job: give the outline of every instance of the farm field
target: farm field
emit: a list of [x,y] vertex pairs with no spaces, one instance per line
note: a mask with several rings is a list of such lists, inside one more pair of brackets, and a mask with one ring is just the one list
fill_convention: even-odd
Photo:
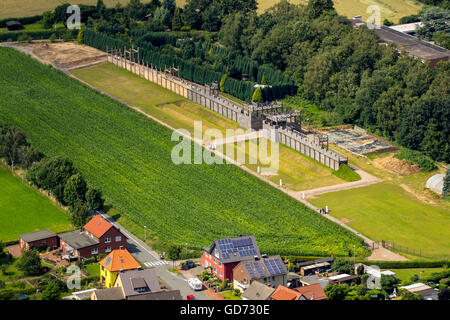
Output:
[[[66,3],[59,0],[2,0],[0,3],[0,19],[11,18],[25,17],[30,16],[39,15],[48,10],[53,10],[57,6]],[[124,4],[128,3],[128,0],[104,0],[105,5],[108,7],[114,7],[118,3]],[[97,0],[79,0],[73,3],[79,4],[92,5],[96,6]],[[141,0],[142,3],[146,3],[151,0]]]
[[55,70],[39,63],[23,54],[7,48],[0,48],[0,86],[5,89],[1,91],[0,121],[19,126],[26,134],[32,144],[48,156],[62,155],[70,158],[92,186],[102,191],[108,203],[138,224],[144,225],[161,239],[199,249],[217,238],[235,236],[239,234],[254,234],[262,251],[269,253],[306,255],[349,255],[356,243],[358,254],[366,254],[361,239],[317,214],[283,193],[233,165],[175,165],[171,159],[171,150],[178,143],[170,140],[171,131],[139,113]]
[[6,170],[6,169],[0,165],[0,241],[10,241],[17,240],[20,234],[36,231],[48,228],[54,232],[68,231],[72,229],[69,216],[67,213],[52,204],[50,200],[43,196]]
[[[333,0],[335,8],[339,14],[350,18],[356,15],[362,15],[364,22],[371,15],[366,12],[368,7],[371,5],[377,5],[380,7],[381,17],[381,24],[385,18],[386,18],[397,23],[401,17],[418,13],[421,9],[423,5],[415,0]],[[279,2],[279,0],[257,0],[258,4],[258,13],[261,14],[267,9]],[[309,0],[289,0],[290,3],[299,4],[307,4]],[[179,6],[183,5],[188,1],[184,0],[178,0],[176,1]]]
[[[356,15],[362,15],[364,22],[373,13],[367,14],[367,8],[371,5],[376,5],[380,7],[381,17],[381,24],[385,18],[386,18],[397,23],[401,17],[417,13],[421,10],[422,6],[418,1],[412,0],[333,0],[335,8],[339,14],[350,18]],[[261,13],[278,2],[280,0],[258,0],[258,12]],[[289,0],[289,2],[296,4],[307,4],[309,0]]]
[[308,200],[313,204],[322,207],[328,205],[332,215],[363,234],[374,240],[386,240],[416,250],[421,250],[423,255],[429,258],[450,258],[450,230],[448,226],[450,219],[450,211],[448,206],[440,206],[424,203],[399,186],[388,182],[384,182],[375,185],[320,195],[315,199]]
[[186,99],[176,94],[134,74],[124,69],[117,67],[110,63],[72,71],[75,76],[95,87],[103,90],[138,108],[144,112],[166,123],[174,128],[178,129],[182,128],[187,130],[193,134],[194,130],[194,121],[202,121],[203,131],[210,129],[219,129],[224,135],[226,129],[236,129],[239,127],[237,123]]
[[[300,191],[323,187],[336,184],[345,183],[345,181],[333,175],[332,170],[308,157],[282,144],[278,144],[279,148],[279,165],[278,174],[268,176],[269,180],[277,185],[282,178],[283,185],[289,189],[296,191]],[[234,145],[235,155],[234,159],[237,160],[237,150],[244,151],[246,155],[245,166],[257,173],[258,167],[267,167],[267,165],[263,165],[259,156],[258,159],[250,161],[249,150],[250,143],[257,143],[253,139],[251,142],[228,144],[224,147],[223,152]],[[272,141],[265,139],[262,140],[267,142],[268,157],[272,154]]]

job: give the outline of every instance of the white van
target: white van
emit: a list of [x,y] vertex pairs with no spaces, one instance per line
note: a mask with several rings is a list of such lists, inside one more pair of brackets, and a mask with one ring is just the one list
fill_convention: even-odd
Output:
[[202,282],[197,278],[190,278],[189,280],[188,278],[188,283],[191,288],[196,291],[201,290],[202,290],[203,286]]

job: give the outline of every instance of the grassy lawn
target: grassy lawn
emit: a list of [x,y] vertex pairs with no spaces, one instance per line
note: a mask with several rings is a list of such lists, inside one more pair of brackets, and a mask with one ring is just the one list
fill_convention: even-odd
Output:
[[227,300],[242,300],[242,297],[240,297],[233,295],[232,291],[223,291],[225,292],[221,292],[221,295]]
[[89,276],[97,276],[99,279],[100,275],[100,267],[98,263],[93,263],[85,266],[86,271],[88,272]]
[[53,205],[51,201],[10,173],[4,167],[0,166],[0,241],[7,241],[17,240],[20,234],[36,231],[48,228],[54,232],[59,232],[72,229],[69,216],[66,212]]
[[144,112],[164,122],[177,129],[182,128],[188,130],[192,134],[194,131],[194,121],[202,121],[203,131],[210,129],[219,129],[224,135],[227,128],[236,129],[239,127],[237,123],[226,118],[200,105],[194,103],[145,79],[139,77],[126,70],[117,67],[110,63],[97,66],[72,71],[74,75],[94,86],[107,92],[138,108]]
[[18,258],[13,258],[13,261],[11,262],[5,258],[1,258],[0,261],[0,265],[6,265],[5,273],[4,274],[1,270],[0,273],[0,280],[7,282],[11,281],[25,277],[24,273],[18,269],[17,264],[19,260]]
[[327,204],[331,211],[331,215],[340,219],[355,229],[372,239],[390,241],[417,250],[421,249],[423,255],[428,255],[432,258],[445,258],[450,256],[450,230],[448,226],[450,219],[450,208],[437,205],[430,205],[416,198],[401,187],[391,183],[384,182],[370,186],[320,195],[316,198],[309,201],[317,206],[323,207]]
[[[292,190],[299,191],[323,187],[325,186],[343,183],[346,182],[332,174],[332,170],[318,162],[282,144],[278,144],[279,148],[279,167],[278,174],[268,176],[270,180],[278,185],[281,178],[284,186]],[[262,168],[268,166],[262,164],[260,157],[255,161],[255,159],[250,160],[249,152],[250,144],[255,144],[257,140],[252,140],[251,142],[247,141],[245,143],[234,143],[235,154],[234,159],[237,159],[237,150],[245,151],[246,158],[245,163],[248,168],[256,172],[258,167]],[[272,141],[263,138],[261,141],[267,141],[267,154],[270,158],[272,154]],[[226,152],[227,148],[231,148],[234,144],[228,144],[223,148],[223,152]]]
[[[409,283],[412,276],[417,275],[418,275],[420,279],[422,277],[429,276],[433,273],[438,272],[440,272],[444,270],[444,268],[413,268],[409,269],[388,269],[390,270],[394,272],[395,272],[397,278],[401,280],[402,284]],[[382,271],[384,270],[383,268]]]

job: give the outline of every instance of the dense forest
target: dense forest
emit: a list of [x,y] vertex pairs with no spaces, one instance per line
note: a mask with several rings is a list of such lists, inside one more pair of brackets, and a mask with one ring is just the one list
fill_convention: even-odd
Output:
[[[262,14],[256,15],[257,0],[188,0],[184,8],[177,8],[174,0],[154,1],[143,5],[139,0],[133,0],[125,7],[106,8],[100,0],[96,6],[92,8],[93,14],[84,15],[85,27],[129,44],[134,43],[147,32],[163,32],[179,39],[158,46],[158,54],[174,57],[185,64],[208,68],[208,71],[193,72],[198,79],[217,79],[233,72],[232,67],[245,59],[258,66],[258,70],[273,70],[278,71],[295,84],[297,98],[312,104],[318,111],[332,114],[335,123],[356,124],[398,143],[402,146],[422,152],[436,160],[450,163],[450,102],[449,98],[450,62],[441,62],[432,70],[427,64],[399,53],[395,46],[380,46],[375,32],[367,28],[353,29],[347,18],[337,15],[332,0],[310,0],[307,5],[295,5],[283,0]],[[450,34],[445,20],[449,13],[447,1],[426,1],[427,6],[418,16],[425,25],[417,34],[429,41],[439,36],[442,41],[447,41]],[[229,79],[228,90],[238,92],[247,100],[252,93],[247,82]],[[220,57],[196,53],[199,41],[204,52],[205,42],[210,42],[215,49],[213,53],[226,50],[227,54]],[[180,38],[192,40],[193,44],[178,46]],[[262,82],[262,72],[249,81]],[[224,73],[223,65],[229,67]],[[264,76],[266,83],[271,84]]]

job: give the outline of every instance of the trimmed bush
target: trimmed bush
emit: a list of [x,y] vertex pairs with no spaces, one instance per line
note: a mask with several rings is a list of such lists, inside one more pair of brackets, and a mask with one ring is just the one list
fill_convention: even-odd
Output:
[[406,160],[411,163],[418,165],[422,172],[429,172],[434,170],[437,169],[436,165],[432,159],[422,154],[421,152],[405,148],[402,148],[399,153],[397,153],[394,157],[401,160]]

